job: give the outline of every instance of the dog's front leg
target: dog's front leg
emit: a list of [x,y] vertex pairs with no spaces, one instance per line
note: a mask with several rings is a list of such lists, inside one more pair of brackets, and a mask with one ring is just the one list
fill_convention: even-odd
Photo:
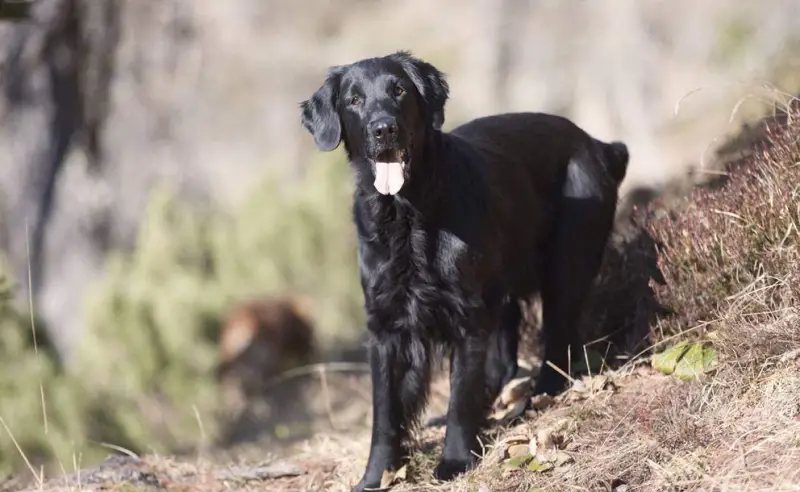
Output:
[[369,490],[379,490],[381,479],[385,470],[398,470],[407,454],[406,440],[418,417],[427,396],[430,371],[428,347],[421,341],[398,336],[373,341],[369,351],[372,381],[373,417],[371,445],[367,466],[363,478],[352,490],[358,492]]
[[488,340],[488,336],[471,334],[454,346],[451,359],[450,380],[451,390],[448,410],[443,454],[435,472],[436,479],[447,480],[475,466],[481,448],[478,435],[486,420],[490,405],[486,383],[485,368]]

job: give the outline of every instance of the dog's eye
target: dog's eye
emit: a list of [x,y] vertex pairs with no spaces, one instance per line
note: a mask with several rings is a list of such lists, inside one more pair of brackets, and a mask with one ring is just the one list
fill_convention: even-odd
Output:
[[399,85],[395,85],[393,89],[393,92],[396,97],[398,97],[405,93],[405,89],[401,86]]
[[349,105],[354,106],[360,105],[361,103],[362,102],[360,97],[358,96],[353,96],[348,100]]

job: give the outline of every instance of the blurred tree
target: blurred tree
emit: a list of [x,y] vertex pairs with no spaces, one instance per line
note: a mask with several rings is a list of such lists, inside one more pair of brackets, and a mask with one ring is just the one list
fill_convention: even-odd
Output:
[[[38,298],[43,282],[43,275],[48,266],[44,248],[48,226],[53,214],[55,197],[66,158],[72,148],[79,147],[86,155],[89,168],[96,173],[101,168],[103,155],[99,133],[108,110],[109,84],[112,74],[114,48],[118,38],[119,0],[39,0],[25,4],[32,21],[15,27],[6,48],[4,77],[0,81],[6,110],[3,119],[12,132],[15,155],[6,192],[9,196],[6,205],[7,237],[3,241],[11,259],[14,275],[21,280],[21,289],[32,289],[34,298]],[[75,335],[57,329],[63,325],[50,323],[58,331],[50,334],[63,358],[67,357]],[[105,230],[101,222],[92,231],[92,241],[103,247]],[[22,4],[5,0],[1,12],[22,12]],[[30,263],[30,286],[23,271]]]
[[510,102],[510,84],[513,77],[514,66],[518,59],[518,42],[520,35],[521,22],[525,17],[528,10],[528,2],[519,0],[502,0],[497,3],[495,34],[496,39],[495,52],[494,83],[495,103],[499,111],[509,110]]

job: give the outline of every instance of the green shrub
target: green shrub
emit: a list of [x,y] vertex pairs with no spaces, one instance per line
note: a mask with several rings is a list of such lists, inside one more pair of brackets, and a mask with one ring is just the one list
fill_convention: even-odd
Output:
[[133,254],[116,253],[110,258],[107,274],[88,301],[86,337],[79,374],[87,388],[88,404],[94,414],[104,416],[104,424],[93,429],[94,436],[138,451],[149,447],[163,452],[194,447],[201,441],[200,419],[205,433],[212,438],[218,430],[219,395],[212,375],[216,362],[214,340],[220,320],[230,303],[253,296],[297,292],[311,299],[320,347],[329,348],[352,342],[361,329],[361,303],[355,261],[355,244],[351,229],[350,206],[351,200],[350,171],[343,159],[326,158],[310,166],[308,176],[299,187],[290,187],[270,179],[234,213],[203,212],[175,201],[167,190],[157,190],[151,201]]
[[[0,413],[33,465],[47,464],[49,472],[72,471],[73,455],[85,467],[112,452],[98,444],[107,443],[142,453],[187,451],[215,438],[221,419],[218,389],[215,382],[216,350],[214,342],[220,320],[231,303],[254,296],[296,292],[311,300],[319,346],[324,350],[349,345],[363,330],[351,212],[351,172],[339,152],[335,158],[319,156],[300,185],[292,186],[269,178],[238,208],[229,212],[202,210],[177,201],[167,189],[155,189],[139,231],[136,248],[132,253],[116,252],[109,256],[105,274],[86,297],[85,330],[76,364],[66,375],[49,352],[40,352],[38,359],[32,347],[28,315],[13,312],[8,302],[10,285],[0,268]],[[25,469],[24,461],[4,430],[0,427],[0,475]],[[45,396],[48,426],[45,432],[39,383]]]

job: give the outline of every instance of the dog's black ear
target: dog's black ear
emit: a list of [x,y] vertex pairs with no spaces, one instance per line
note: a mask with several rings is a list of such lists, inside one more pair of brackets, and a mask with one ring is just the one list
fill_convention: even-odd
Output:
[[444,74],[429,63],[414,57],[408,51],[401,51],[393,55],[400,61],[408,75],[414,83],[417,89],[424,100],[430,115],[433,127],[438,130],[442,127],[444,120],[444,107],[449,95],[449,87]]
[[336,101],[341,75],[340,67],[332,67],[329,72],[323,85],[313,94],[311,98],[301,103],[301,124],[313,135],[315,143],[321,151],[331,151],[337,148],[342,138],[342,128]]

